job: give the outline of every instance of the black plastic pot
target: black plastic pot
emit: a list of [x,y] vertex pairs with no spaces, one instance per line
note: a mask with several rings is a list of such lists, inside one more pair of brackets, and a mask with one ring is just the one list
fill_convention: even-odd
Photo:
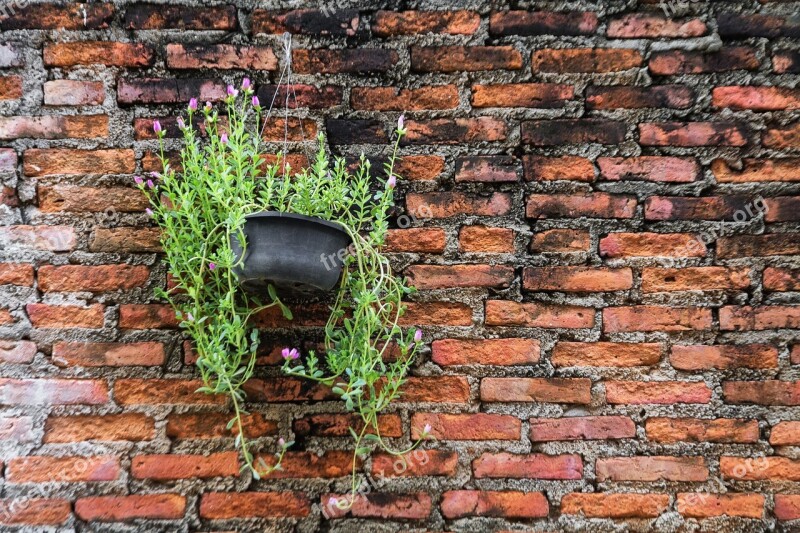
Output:
[[[243,263],[236,271],[241,286],[247,291],[264,294],[271,283],[281,297],[305,297],[317,295],[335,288],[341,277],[344,257],[351,242],[350,236],[340,224],[304,215],[273,211],[265,211],[246,216],[244,231],[247,241]],[[242,246],[234,236],[232,247],[238,259],[241,255]]]

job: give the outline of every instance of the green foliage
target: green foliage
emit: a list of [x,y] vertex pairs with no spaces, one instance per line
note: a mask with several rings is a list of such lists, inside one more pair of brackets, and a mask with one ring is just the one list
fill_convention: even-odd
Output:
[[350,409],[359,413],[364,423],[360,434],[355,432],[357,453],[363,452],[362,442],[366,437],[385,446],[378,431],[377,416],[398,395],[419,341],[419,332],[403,331],[397,324],[404,311],[401,298],[414,290],[392,274],[389,261],[379,250],[385,240],[396,178],[393,169],[400,138],[406,132],[399,123],[396,141],[386,167],[387,180],[375,189],[368,162],[363,156],[356,172],[350,172],[343,159],[328,160],[321,136],[315,163],[295,173],[282,164],[265,165],[259,131],[263,118],[259,104],[246,80],[240,93],[229,86],[224,118],[208,104],[203,108],[200,126],[207,138],[202,140],[193,123],[198,118],[196,99],[190,102],[187,122],[179,121],[184,143],[180,170],[174,170],[164,156],[163,133],[159,124],[154,125],[160,141],[163,170],[157,181],[136,179],[152,204],[151,217],[162,230],[162,243],[174,288],[158,293],[172,304],[183,328],[193,340],[206,393],[225,393],[231,397],[235,414],[228,427],[237,431],[236,444],[242,449],[245,465],[258,478],[277,468],[288,444],[282,442],[276,465],[268,469],[262,461],[257,468],[242,429],[245,397],[242,386],[252,376],[259,336],[250,319],[265,308],[279,306],[288,319],[292,315],[272,289],[267,303],[240,290],[234,270],[240,263],[231,246],[232,237],[245,243],[243,228],[246,214],[267,210],[287,211],[337,222],[347,230],[353,242],[344,260],[345,270],[325,330],[325,354],[310,353],[302,360],[296,350],[285,349],[284,373],[328,384]]

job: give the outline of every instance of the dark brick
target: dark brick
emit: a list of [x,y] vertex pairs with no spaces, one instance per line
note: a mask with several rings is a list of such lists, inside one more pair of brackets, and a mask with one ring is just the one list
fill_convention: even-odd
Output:
[[780,50],[773,53],[772,60],[773,70],[777,73],[800,73],[800,51],[792,50]]
[[511,156],[501,156],[479,156],[461,157],[456,160],[455,170],[456,170],[455,180],[458,182],[515,182],[519,180],[520,168],[520,164],[518,160]]
[[3,13],[8,15],[0,18],[0,30],[41,29],[90,30],[107,28],[114,15],[114,6],[110,3],[99,3],[87,4],[79,3],[45,4],[25,2],[21,7],[18,2],[6,3]]
[[460,46],[418,47],[411,47],[411,67],[414,72],[448,72],[494,70],[503,69],[516,70],[522,68],[522,55],[511,46]]
[[133,4],[126,9],[124,24],[125,29],[140,30],[175,29],[188,30],[234,30],[238,27],[236,7],[232,5],[198,7],[183,5],[155,4]]
[[388,137],[384,128],[384,124],[381,120],[373,119],[328,119],[326,122],[326,129],[329,142],[334,145],[361,144],[383,144],[387,142]]
[[800,38],[800,21],[795,17],[788,17],[776,15],[722,13],[717,16],[718,33],[723,37],[739,38],[754,37],[766,37],[770,38],[783,37]]
[[739,70],[757,70],[760,64],[754,49],[750,47],[724,47],[716,52],[706,53],[694,51],[673,50],[661,52],[655,52],[651,54],[648,66],[651,73],[659,75],[693,74]]
[[293,50],[293,61],[295,72],[303,74],[329,73],[349,73],[353,74],[375,72],[388,72],[397,63],[399,58],[396,51],[377,48],[359,48],[357,49],[337,49],[333,50],[319,49],[314,50],[300,49]]
[[289,91],[286,85],[282,84],[280,88],[276,85],[261,85],[258,89],[257,94],[262,106],[269,107],[274,97],[276,106],[286,106],[287,91],[289,96],[288,104],[291,109],[307,107],[313,109],[325,109],[342,104],[343,92],[341,87],[329,85],[319,86],[304,84],[294,84]]
[[663,86],[640,87],[620,86],[588,86],[586,93],[586,105],[588,109],[643,108],[670,108],[685,109],[692,106],[694,99],[694,92],[690,88],[683,85],[665,85]]
[[458,144],[468,142],[478,142],[482,141],[491,142],[506,140],[508,133],[508,126],[503,120],[490,117],[481,117],[477,118],[436,119],[424,121],[406,121],[407,135],[402,138],[402,145],[417,144]]
[[251,21],[252,33],[280,34],[287,32],[296,34],[315,35],[351,36],[356,34],[359,22],[359,15],[357,10],[351,9],[301,9],[280,13],[260,9],[253,12]]
[[197,98],[201,101],[214,101],[223,98],[226,93],[226,84],[219,79],[201,79],[195,78],[173,79],[161,79],[146,78],[142,79],[119,79],[117,86],[117,101],[122,104],[151,104],[174,103],[188,103],[191,98]]
[[526,121],[522,123],[521,132],[522,143],[540,146],[553,146],[563,144],[581,144],[588,143],[611,144],[618,144],[624,141],[627,128],[626,123],[609,120],[589,118],[590,119],[561,119]]
[[591,35],[596,31],[598,24],[598,18],[595,13],[587,12],[545,12],[513,11],[492,12],[489,23],[489,31],[491,35],[499,36],[518,35],[528,36],[549,35],[563,36],[568,35]]

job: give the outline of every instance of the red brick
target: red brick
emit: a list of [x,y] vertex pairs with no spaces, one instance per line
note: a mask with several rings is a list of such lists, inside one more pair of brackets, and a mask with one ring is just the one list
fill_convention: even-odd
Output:
[[586,93],[586,104],[588,109],[612,109],[665,108],[686,109],[692,106],[694,102],[694,92],[688,87],[681,85],[663,85],[661,86],[641,87],[619,86],[588,86]]
[[58,342],[53,345],[52,362],[58,366],[81,366],[85,367],[110,366],[158,366],[164,364],[166,356],[163,344],[158,342],[110,343],[64,342]]
[[739,457],[721,456],[720,461],[720,469],[723,479],[732,479],[738,481],[760,480],[769,481],[785,480],[790,481],[800,481],[800,461],[784,457]]
[[771,428],[769,442],[772,446],[795,446],[800,444],[800,422],[796,421],[783,421],[777,423]]
[[555,367],[566,366],[628,367],[645,366],[652,366],[659,363],[661,354],[661,345],[657,343],[590,342],[577,342],[559,341],[554,348],[551,357],[551,362]]
[[[205,413],[189,413],[172,415],[167,419],[166,433],[169,438],[178,439],[203,439],[228,438],[238,434],[238,427],[234,426],[230,430],[226,427],[233,415],[226,413]],[[242,417],[245,435],[250,438],[277,435],[277,423],[267,419],[260,413],[252,413]]]
[[496,70],[500,69],[517,70],[522,68],[522,57],[519,51],[510,46],[450,46],[424,47],[412,46],[410,51],[411,59],[411,70],[417,72],[448,72]]
[[299,492],[254,492],[206,492],[202,494],[199,507],[199,516],[204,519],[211,520],[239,519],[244,518],[283,518],[287,517],[298,518],[308,516],[311,510],[311,504],[306,494]]
[[121,471],[119,458],[111,456],[79,457],[75,456],[58,457],[41,456],[16,457],[8,461],[6,468],[6,480],[10,483],[85,482],[112,481],[119,478]]
[[228,69],[259,70],[273,71],[277,69],[277,60],[270,46],[239,46],[227,44],[175,44],[166,45],[166,63],[168,68],[175,69],[198,69],[205,68]]
[[96,522],[122,522],[137,519],[181,519],[184,515],[186,504],[186,498],[178,494],[151,494],[147,495],[107,496],[79,498],[75,503],[75,513],[81,520]]
[[410,284],[420,290],[446,288],[471,287],[508,288],[514,279],[514,267],[498,265],[414,265],[407,268],[405,272]]
[[703,457],[686,456],[682,457],[660,456],[640,457],[622,457],[598,458],[596,462],[596,475],[598,481],[695,481],[706,481],[708,477],[708,470]]
[[0,23],[0,29],[5,30],[35,29],[70,30],[93,30],[107,28],[111,22],[114,15],[114,7],[112,3],[95,3],[89,4],[71,3],[57,4],[53,3],[45,4],[23,4],[15,5],[4,13],[3,19]]
[[635,196],[616,195],[600,192],[573,194],[532,194],[527,197],[526,204],[526,218],[578,218],[582,217],[595,218],[631,218],[635,215],[637,203]]
[[763,283],[764,289],[774,291],[800,291],[800,269],[780,268],[766,267],[763,273]]
[[122,414],[61,416],[49,416],[45,423],[43,443],[60,443],[94,441],[139,441],[150,440],[155,437],[155,421],[147,415],[136,413],[126,413]]
[[420,438],[423,429],[426,425],[430,425],[429,434],[437,439],[446,440],[519,440],[521,435],[521,423],[518,418],[508,415],[484,413],[462,414],[416,413],[411,418],[411,431],[413,440]]
[[604,332],[653,331],[673,332],[710,329],[712,325],[711,311],[707,308],[685,308],[645,305],[616,307],[609,307],[602,310]]
[[[18,443],[27,442],[35,440],[33,426],[33,421],[31,417],[23,416],[11,416],[9,417],[0,417],[0,441],[11,441]],[[0,503],[0,509],[2,509],[2,503]]]
[[533,302],[529,303],[523,303],[511,301],[489,300],[486,304],[486,326],[516,326],[550,328],[593,328],[595,321],[594,309],[568,305],[542,304]]
[[791,352],[790,357],[791,364],[800,364],[800,344],[795,344],[792,348]]
[[37,352],[37,346],[34,342],[22,340],[20,341],[13,341],[0,339],[0,362],[14,364],[26,364],[32,362]]
[[61,106],[100,105],[105,101],[105,94],[103,82],[97,81],[87,81],[67,80],[64,79],[48,81],[43,84],[44,100],[44,105]]
[[455,163],[455,182],[486,182],[490,183],[509,182],[514,182],[519,181],[520,168],[518,160],[512,156],[479,156],[459,157]]
[[476,108],[507,107],[548,108],[563,108],[567,101],[574,99],[574,87],[570,85],[547,83],[519,83],[517,84],[472,85],[472,106]]
[[746,368],[762,369],[777,368],[778,364],[778,350],[770,345],[747,344],[745,345],[719,345],[715,346],[701,345],[689,346],[673,345],[670,357],[670,363],[675,368],[688,371],[699,370]]
[[458,215],[494,216],[502,216],[508,214],[511,210],[511,195],[506,193],[493,193],[489,196],[476,196],[458,192],[434,192],[430,193],[410,193],[406,195],[406,207],[408,212],[418,218],[446,218]]
[[741,331],[775,329],[791,329],[800,328],[800,307],[776,306],[769,306],[753,307],[747,306],[723,306],[719,311],[720,330]]
[[759,428],[757,420],[732,419],[666,418],[647,418],[645,428],[648,440],[663,443],[691,442],[736,443],[754,443],[759,441]]
[[600,256],[612,258],[627,257],[703,257],[706,253],[706,247],[700,239],[694,235],[682,233],[669,233],[665,234],[657,233],[643,232],[639,233],[612,233],[600,239]]
[[182,5],[156,4],[133,4],[125,7],[124,28],[132,30],[150,30],[169,29],[192,30],[237,30],[237,8],[233,5],[207,6],[197,7]]
[[747,144],[748,130],[744,125],[738,123],[717,121],[719,122],[668,122],[639,124],[639,141],[641,145],[658,146],[679,146],[686,147],[709,146],[743,146]]
[[638,13],[632,13],[612,20],[608,22],[607,36],[611,38],[678,38],[683,39],[704,36],[707,32],[707,25],[699,19],[695,18],[683,20],[679,20]]
[[348,515],[355,518],[370,518],[418,520],[426,519],[430,515],[432,508],[432,500],[430,495],[426,493],[399,494],[393,493],[377,493],[357,494],[352,504],[347,510],[340,509],[332,500],[341,502],[350,501],[352,494],[323,494],[320,503],[325,518],[341,518]]
[[280,12],[258,9],[253,11],[251,19],[251,30],[253,34],[281,34],[285,32],[310,35],[355,36],[359,25],[359,15],[357,10],[349,9],[329,9],[325,7],[321,9],[297,9],[285,12]]
[[696,160],[692,158],[688,158],[653,156],[641,156],[632,158],[612,157],[601,157],[597,159],[597,164],[600,171],[600,178],[612,181],[622,180],[664,182],[669,183],[686,183],[695,181],[698,177],[701,170]]
[[[287,95],[289,109],[295,109],[300,108],[325,109],[342,104],[343,92],[341,87],[329,85],[319,86],[307,84],[297,84],[287,85],[283,83],[279,86],[274,84],[259,85],[257,93],[261,103],[270,103],[274,100],[287,106]],[[305,160],[301,166],[290,161],[292,168],[298,168],[305,165]],[[296,153],[296,157],[305,157]]]
[[117,100],[119,104],[157,104],[176,103],[185,104],[191,98],[197,98],[202,101],[216,101],[222,99],[226,93],[226,86],[220,79],[187,78],[178,79],[141,78],[143,79],[119,79],[117,85]]
[[800,72],[800,55],[797,51],[791,50],[777,50],[773,52],[772,61],[772,65],[774,73],[796,73]]
[[537,442],[587,440],[603,440],[636,438],[636,425],[629,417],[621,416],[566,416],[562,418],[530,418],[530,441]]
[[507,138],[509,131],[508,125],[504,120],[491,117],[479,117],[477,118],[445,118],[420,121],[411,120],[406,122],[405,127],[407,132],[402,141],[403,145],[446,144],[457,144],[477,142],[493,142],[502,141]]
[[418,88],[404,89],[393,87],[355,87],[351,89],[350,103],[353,109],[360,110],[393,111],[408,111],[452,109],[458,106],[459,102],[458,88],[454,85],[442,85],[440,86],[426,86]]
[[77,379],[0,379],[0,391],[2,391],[3,405],[93,405],[106,403],[108,399],[108,389],[105,381]]
[[[350,426],[357,432],[363,431],[363,421],[358,414],[332,414],[323,413],[308,415],[294,420],[292,429],[297,435],[319,437],[350,437]],[[400,437],[403,433],[402,422],[399,416],[395,414],[385,414],[378,416],[378,423],[380,434],[384,437]],[[367,434],[375,434],[374,430],[368,429]]]
[[222,452],[209,455],[178,455],[174,454],[140,455],[133,457],[131,463],[131,475],[136,479],[152,479],[160,481],[196,478],[206,479],[216,477],[235,476],[239,474],[239,467],[238,454],[234,452]]
[[31,287],[33,286],[34,276],[33,265],[20,263],[0,263],[0,285],[13,285]]
[[409,252],[441,254],[444,250],[445,246],[445,234],[443,230],[439,228],[409,228],[407,229],[397,229],[388,231],[386,239],[386,250],[392,252]]
[[591,400],[591,380],[582,378],[482,378],[480,386],[480,397],[483,402],[531,402],[577,404],[589,404]]
[[721,72],[736,70],[758,70],[760,63],[754,49],[750,47],[724,46],[719,51],[707,53],[698,51],[678,50],[672,50],[652,53],[648,65],[650,72],[656,75],[698,74],[702,73]]
[[60,525],[66,523],[71,513],[71,506],[68,500],[60,499],[30,498],[28,499],[8,499],[0,500],[0,524],[11,525]]
[[458,464],[458,453],[444,450],[418,449],[399,456],[383,453],[377,453],[372,455],[371,475],[378,479],[383,479],[401,477],[442,476],[452,476],[456,475]]
[[709,403],[712,392],[706,384],[701,382],[663,381],[609,381],[605,383],[607,404],[662,404],[691,403],[704,404]]
[[119,67],[145,67],[153,64],[155,56],[153,48],[143,43],[127,43],[108,41],[84,41],[78,42],[59,43],[46,45],[43,52],[44,65],[50,67],[70,67],[80,65],[92,65],[96,64]]
[[567,35],[592,35],[598,27],[598,18],[596,14],[591,12],[557,12],[510,10],[494,12],[490,15],[489,24],[489,31],[491,35],[499,36],[520,35],[527,36],[550,35],[562,36]]
[[796,109],[800,106],[800,92],[793,89],[781,87],[726,86],[722,86],[713,88],[712,95],[712,104],[716,107],[740,110],[748,109],[758,111],[766,111]]
[[22,78],[19,76],[5,76],[0,78],[0,100],[16,100],[22,98]]
[[135,172],[135,155],[132,149],[89,150],[65,149],[38,149],[32,148],[25,151],[23,158],[24,171],[25,175],[34,177],[59,174],[70,175],[103,174],[129,174]]
[[409,377],[400,389],[402,395],[400,401],[406,402],[465,403],[470,400],[470,388],[468,380],[462,376],[445,376],[417,377]]
[[471,35],[480,27],[480,17],[478,13],[464,10],[452,11],[386,11],[382,10],[376,12],[371,27],[373,34],[383,37],[429,33],[437,33],[461,35]]
[[540,344],[538,340],[521,338],[506,338],[502,339],[449,339],[437,340],[432,343],[432,353],[431,358],[434,363],[444,366],[457,365],[494,365],[503,366],[536,364],[540,359]]
[[545,49],[537,50],[532,53],[531,64],[534,73],[543,72],[570,73],[601,73],[628,70],[642,65],[642,56],[638,50],[628,49],[598,48],[575,48],[573,49]]
[[121,304],[119,310],[119,327],[123,329],[142,329],[175,328],[178,326],[178,321],[175,315],[175,311],[171,306],[163,304]]
[[293,50],[293,63],[295,71],[300,74],[329,74],[344,73],[355,74],[375,72],[388,72],[397,64],[399,57],[396,51],[376,48],[358,48],[356,49],[317,49],[313,50],[297,49]]
[[[319,455],[315,452],[301,451],[289,451],[284,455],[280,469],[274,471],[269,475],[270,479],[317,478],[329,479],[350,476],[352,472],[354,453],[349,450],[328,450]],[[263,460],[265,464],[271,467],[275,465],[276,459],[273,454],[260,454],[257,461]],[[356,468],[360,468],[362,462],[357,459]]]
[[800,243],[794,234],[783,234],[741,235],[726,237],[722,237],[717,240],[717,256],[722,259],[729,258],[754,257],[761,257],[777,255],[795,255],[800,254]]
[[646,293],[659,292],[684,291],[737,290],[743,290],[749,288],[751,284],[749,268],[705,267],[688,267],[686,268],[643,268],[642,273],[642,291]]
[[569,266],[558,266],[554,267],[524,267],[522,276],[523,290],[532,291],[588,292],[602,292],[626,290],[632,288],[633,284],[632,270],[628,268],[621,268],[617,269],[601,267]]
[[676,498],[676,508],[681,515],[692,518],[705,518],[723,516],[729,516],[758,519],[763,518],[764,512],[765,496],[758,494],[713,494],[692,492],[694,493],[679,493]]
[[762,133],[762,143],[764,147],[777,149],[790,148],[795,148],[800,146],[800,122],[782,126],[776,126],[770,127]]
[[31,303],[26,305],[26,311],[32,325],[36,328],[102,328],[104,324],[104,306],[100,304],[92,304],[88,306],[62,305],[53,305],[41,303]]
[[641,518],[656,518],[666,511],[669,506],[670,498],[668,494],[609,493],[608,493],[568,493],[561,498],[561,514],[582,515],[587,518],[607,518],[618,519]]
[[459,249],[464,252],[487,253],[514,253],[514,230],[507,228],[480,226],[476,225],[474,226],[462,226],[459,232]]
[[726,381],[722,383],[725,403],[740,404],[774,405],[778,406],[785,405],[791,406],[800,405],[800,381],[765,380],[767,381]]
[[199,405],[223,405],[227,402],[224,396],[196,392],[203,384],[201,380],[155,379],[118,379],[115,384],[114,395],[116,402],[121,405],[158,405],[162,404]]
[[622,143],[625,139],[628,127],[622,122],[596,118],[582,118],[578,119],[556,119],[525,121],[521,123],[521,143],[537,146],[557,146],[567,144],[587,144],[592,143],[614,145]]
[[767,222],[793,222],[800,221],[800,214],[797,213],[800,208],[800,196],[780,196],[765,199],[763,202],[763,209],[756,208],[755,217],[760,212],[764,212],[764,220]]
[[523,157],[525,180],[530,181],[546,181],[565,180],[587,182],[592,182],[595,178],[595,169],[590,159],[574,156],[550,157],[527,155]]
[[128,227],[108,228],[96,227],[89,245],[89,250],[93,252],[120,252],[125,253],[148,252],[160,252],[162,248],[160,243],[161,231],[157,228],[142,228]]
[[134,189],[126,187],[112,187],[98,188],[67,185],[55,185],[51,187],[39,186],[38,191],[39,208],[43,212],[77,212],[81,211],[96,212],[104,212],[110,209],[121,212],[140,212],[145,210],[150,203],[145,195]]
[[44,116],[22,116],[0,117],[0,139],[9,140],[23,138],[48,139],[90,138],[102,138],[107,137],[109,132],[108,121],[108,116],[104,115],[72,116],[46,115]]
[[534,235],[530,244],[530,252],[537,252],[552,253],[585,252],[589,250],[591,243],[591,238],[590,233],[584,230],[568,229],[553,229],[543,231]]
[[478,516],[512,518],[522,519],[548,517],[549,507],[547,499],[542,492],[495,491],[483,490],[452,490],[444,492],[441,504],[441,511],[445,518],[454,519],[472,516]]
[[38,282],[40,290],[44,292],[76,292],[80,291],[97,292],[110,292],[120,290],[128,290],[143,286],[149,278],[150,270],[148,266],[116,265],[84,266],[78,265],[70,265],[60,266],[44,265],[38,269]]
[[557,480],[558,479],[581,479],[583,474],[583,463],[580,455],[549,455],[536,453],[521,455],[506,453],[484,453],[472,462],[473,471],[476,478],[516,478]]
[[775,500],[774,513],[778,520],[793,520],[800,519],[800,495],[790,494],[776,494],[774,498]]

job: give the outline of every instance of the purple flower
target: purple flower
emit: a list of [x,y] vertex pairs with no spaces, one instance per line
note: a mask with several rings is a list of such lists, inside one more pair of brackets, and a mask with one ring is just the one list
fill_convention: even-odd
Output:
[[194,318],[191,312],[187,312],[187,320],[190,321],[194,321]]
[[212,106],[210,101],[207,101],[205,104],[205,109],[209,111],[211,110]]
[[226,91],[229,96],[234,96],[238,95],[238,90],[237,90],[232,86],[234,85],[228,85]]
[[227,144],[228,142],[228,138],[227,133],[223,132],[220,138],[220,142],[223,144]]
[[197,110],[198,106],[198,102],[197,98],[191,98],[189,102],[189,109],[193,111]]
[[210,262],[208,266],[209,270],[214,271],[216,268],[217,267],[215,263],[214,262]]
[[422,338],[422,331],[419,329],[417,329],[413,337],[415,342],[420,342]]
[[254,95],[252,98],[252,105],[257,108],[260,107],[260,102],[258,96]]
[[404,126],[404,115],[401,114],[398,119],[398,124],[397,122],[398,128],[398,129],[402,130]]
[[396,183],[397,181],[395,176],[393,175],[388,179],[387,183],[387,187],[391,189],[393,189],[396,187]]
[[282,350],[282,357],[287,360],[292,359],[290,360],[295,360],[299,358],[300,356],[299,351],[295,348],[291,348],[291,349],[287,347]]
[[137,185],[141,185],[143,182],[143,178],[140,176],[136,176],[135,175],[134,180]]
[[153,181],[149,179],[148,179],[146,183],[147,187],[151,189],[155,188],[153,187],[155,186]]
[[185,123],[182,117],[178,117],[177,120],[177,124],[180,129],[184,129],[185,127]]
[[251,83],[250,79],[245,77],[242,82],[242,89],[245,90],[249,89],[251,87]]
[[426,424],[423,429],[423,434],[427,434],[426,435],[430,433],[432,428],[430,424]]
[[160,122],[157,120],[155,120],[153,124],[153,128],[154,132],[158,133],[162,131],[162,128]]
[[147,215],[151,217],[153,216],[153,212],[152,209],[148,208],[147,207],[145,211]]

